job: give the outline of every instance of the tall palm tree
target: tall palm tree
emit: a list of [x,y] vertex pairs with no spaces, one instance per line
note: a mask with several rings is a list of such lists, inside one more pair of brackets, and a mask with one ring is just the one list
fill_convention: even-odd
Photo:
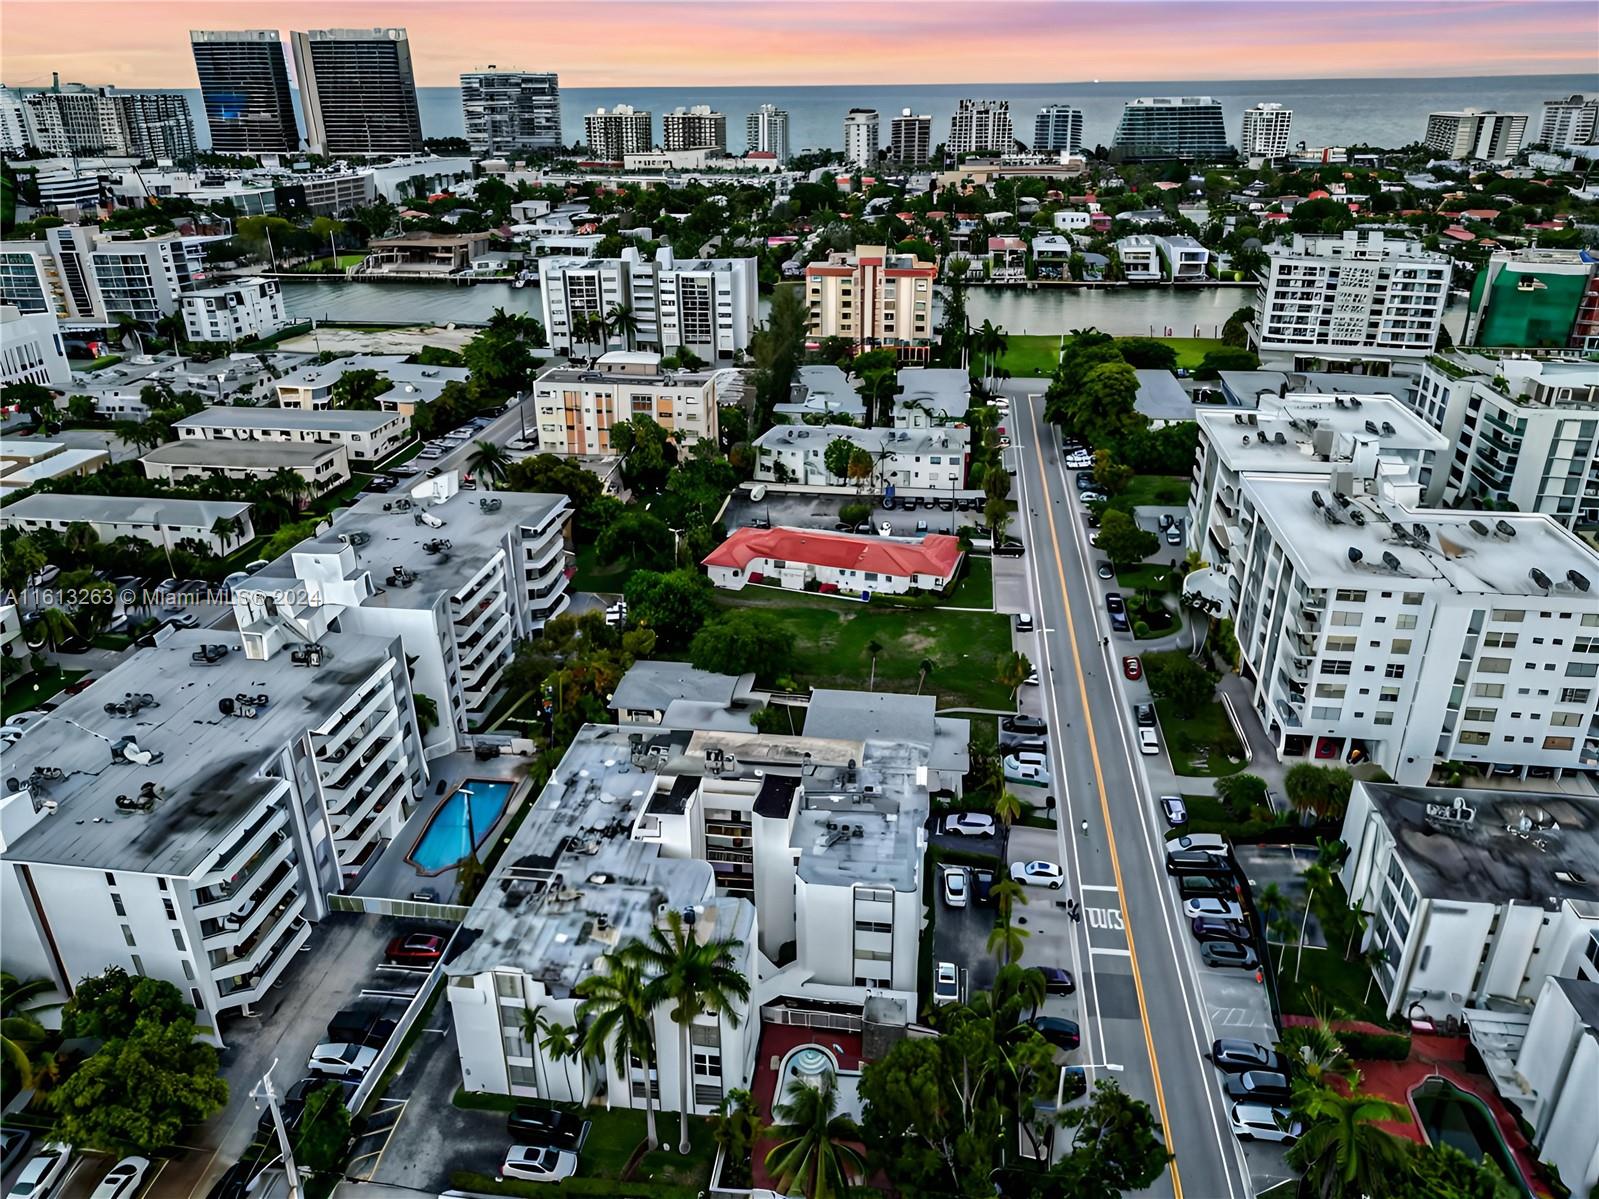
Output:
[[1409,1109],[1379,1097],[1360,1092],[1358,1074],[1346,1094],[1329,1086],[1301,1083],[1294,1098],[1294,1106],[1309,1121],[1304,1133],[1288,1154],[1289,1163],[1304,1172],[1306,1182],[1318,1199],[1350,1199],[1386,1193],[1388,1181],[1406,1173],[1408,1143],[1377,1127],[1379,1121],[1408,1121]]
[[885,649],[875,638],[870,640],[865,648],[870,658],[871,666],[868,691],[873,690],[875,686],[875,668],[878,655]]
[[798,1078],[790,1082],[786,1099],[774,1106],[775,1123],[770,1131],[781,1139],[766,1155],[766,1169],[774,1175],[776,1189],[783,1194],[799,1194],[808,1199],[830,1199],[847,1194],[865,1175],[865,1159],[855,1145],[863,1135],[852,1118],[837,1114],[837,1097],[830,1074],[821,1085],[812,1086]]
[[479,439],[474,442],[474,448],[468,459],[468,468],[482,479],[487,488],[492,490],[492,485],[503,484],[506,478],[511,459],[506,449],[493,441]]
[[1021,956],[1025,949],[1025,943],[1031,932],[1007,921],[995,925],[988,936],[986,946],[988,952],[999,959],[1002,966],[1009,965]]
[[582,998],[576,1013],[584,1026],[582,1046],[585,1055],[602,1061],[609,1046],[615,1067],[631,1092],[632,1058],[638,1058],[644,1068],[647,1144],[652,1150],[660,1144],[656,1124],[653,1074],[657,1057],[653,1019],[654,1002],[639,961],[625,953],[605,956],[606,969],[592,973],[577,983],[576,993]]
[[[1308,917],[1314,909],[1314,903],[1318,894],[1323,894],[1331,889],[1333,876],[1330,866],[1324,864],[1318,856],[1318,861],[1307,867],[1301,876],[1307,888],[1305,915],[1304,920],[1308,924]],[[1302,930],[1296,959],[1295,982],[1298,983],[1302,964],[1305,937]]]
[[58,607],[50,607],[39,611],[35,632],[53,649],[57,650],[65,643],[78,637],[79,631],[72,617],[64,610]]
[[275,471],[263,481],[269,493],[292,505],[297,509],[301,508],[312,491],[312,484],[299,472],[284,466]]
[[580,1055],[577,1029],[562,1022],[550,1019],[542,1007],[526,1013],[525,1022],[528,1039],[535,1041],[542,1052],[550,1061],[561,1063],[568,1087],[568,1098],[576,1098],[576,1087],[570,1072],[570,1062]]
[[631,348],[633,338],[637,333],[639,324],[638,317],[630,305],[614,304],[607,314],[607,322],[611,331],[622,334],[623,349]]
[[986,1003],[998,1033],[1008,1032],[1021,1022],[1022,1013],[1034,1014],[1043,1004],[1047,994],[1046,980],[1040,971],[1011,964],[1001,966],[989,991],[973,996],[971,1006],[979,1008]]
[[48,1038],[47,1032],[29,1005],[30,1001],[55,989],[53,981],[46,978],[20,980],[9,973],[0,973],[0,1057],[15,1074],[19,1088],[33,1089],[39,1068],[50,1055],[39,1053],[40,1048]]
[[1024,887],[1009,877],[1003,877],[991,887],[990,896],[995,905],[998,919],[995,928],[988,941],[988,951],[1000,957],[1003,964],[1008,964],[1021,954],[1027,934],[1026,930],[1013,928],[1013,912],[1016,904],[1026,905],[1029,901]]
[[697,1018],[708,1013],[720,1016],[736,1029],[742,1020],[739,1006],[750,999],[750,980],[734,966],[735,955],[743,943],[733,937],[700,940],[679,911],[669,911],[666,926],[653,926],[647,940],[631,944],[629,951],[650,975],[649,994],[654,1003],[670,1002],[673,1006],[670,1015],[680,1030],[680,1153],[690,1153],[689,1120],[692,1109],[692,1053],[689,1031]]
[[233,538],[242,533],[242,524],[237,517],[227,517],[219,516],[213,523],[210,529],[211,535],[221,541],[224,553],[230,548]]

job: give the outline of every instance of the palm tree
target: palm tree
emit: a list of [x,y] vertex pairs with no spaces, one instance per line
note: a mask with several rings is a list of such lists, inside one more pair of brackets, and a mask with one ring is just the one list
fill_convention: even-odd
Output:
[[1021,816],[1024,806],[1019,797],[1008,789],[1002,789],[995,799],[993,805],[995,815],[1007,832],[1014,821]]
[[312,484],[296,470],[286,467],[277,470],[263,481],[268,492],[299,509],[312,491]]
[[801,1194],[807,1199],[830,1199],[847,1194],[865,1174],[865,1159],[854,1143],[861,1141],[861,1131],[851,1118],[837,1114],[837,1098],[831,1074],[818,1086],[796,1079],[790,1082],[786,1100],[774,1105],[775,1122],[771,1131],[781,1140],[766,1154],[765,1167],[774,1177],[776,1190],[783,1194]]
[[1012,652],[1001,656],[997,663],[996,679],[1008,687],[1013,698],[1032,671],[1032,665],[1025,655],[1018,652]]
[[1008,964],[1021,954],[1024,942],[1028,934],[1026,929],[1013,928],[1013,911],[1016,904],[1026,905],[1029,901],[1024,887],[1009,877],[1003,877],[991,887],[990,896],[996,907],[998,921],[988,941],[988,951],[1000,957],[1002,964]]
[[919,664],[918,677],[918,683],[916,694],[920,695],[926,679],[936,669],[936,663],[930,658],[923,658]]
[[742,1172],[741,1177],[750,1182],[749,1172],[755,1146],[768,1131],[768,1126],[760,1115],[758,1106],[751,1092],[744,1089],[730,1089],[717,1108],[712,1121],[713,1137],[724,1154],[724,1170],[731,1169]]
[[1408,1143],[1377,1127],[1378,1121],[1409,1121],[1409,1112],[1405,1107],[1359,1091],[1359,1078],[1356,1074],[1347,1094],[1324,1085],[1300,1083],[1293,1105],[1306,1116],[1309,1126],[1288,1154],[1289,1162],[1304,1172],[1306,1182],[1318,1199],[1349,1199],[1386,1193],[1388,1181],[1406,1174]]
[[1375,982],[1377,970],[1388,961],[1388,955],[1386,949],[1379,945],[1373,945],[1363,950],[1359,956],[1359,961],[1369,970],[1368,984],[1363,997],[1363,1003],[1369,1003],[1371,990]]
[[1008,921],[993,926],[987,941],[987,951],[999,959],[1002,966],[1011,964],[1024,953],[1026,939],[1030,936],[1030,931],[1012,924]]
[[492,489],[492,485],[504,484],[511,461],[509,454],[503,446],[488,440],[475,440],[473,451],[468,459],[468,468],[482,479],[487,489]]
[[35,632],[54,650],[59,650],[63,644],[80,636],[79,631],[70,615],[64,610],[58,607],[51,607],[39,611]]
[[1034,1015],[1047,997],[1047,987],[1043,974],[1037,970],[1008,964],[1001,966],[989,991],[980,993],[972,998],[972,1006],[979,1007],[986,1002],[992,1018],[999,1024],[1005,1025],[997,1031],[1007,1032],[1019,1023],[1023,1010]]
[[628,951],[653,975],[647,991],[653,1003],[670,1002],[674,1005],[670,1014],[680,1031],[680,1153],[690,1153],[689,1120],[692,1109],[692,1055],[689,1031],[697,1018],[708,1013],[718,1015],[736,1029],[742,1018],[738,1005],[748,1001],[751,991],[749,979],[734,966],[735,954],[743,945],[735,937],[700,940],[679,911],[669,911],[665,928],[655,925],[646,941],[632,943]]
[[213,523],[210,530],[211,535],[221,541],[224,552],[228,551],[233,538],[242,534],[242,524],[237,517],[225,517],[219,516]]
[[875,667],[878,655],[883,651],[884,647],[875,639],[870,640],[865,648],[870,658],[871,668],[868,691],[875,688]]
[[995,326],[991,320],[985,319],[983,323],[971,338],[972,346],[984,356],[985,368],[985,389],[992,378],[994,364],[1008,348],[1008,339],[1003,329]]
[[576,1100],[576,1086],[571,1077],[569,1062],[579,1056],[580,1051],[577,1031],[574,1027],[548,1018],[543,1008],[526,1013],[525,1022],[527,1038],[534,1041],[549,1060],[562,1063],[564,1075],[568,1085],[568,1098]]
[[1317,1085],[1324,1085],[1334,1078],[1348,1079],[1352,1069],[1347,1053],[1317,1002],[1312,1001],[1312,1010],[1315,1014],[1315,1023],[1288,1026],[1277,1044],[1278,1051],[1289,1063],[1291,1077]]
[[637,316],[630,305],[614,304],[608,313],[608,323],[611,330],[622,335],[624,349],[631,348],[631,338],[637,334],[639,323]]
[[[1307,924],[1317,893],[1331,888],[1333,876],[1330,866],[1323,864],[1320,854],[1317,860],[1301,874],[1307,888],[1306,904],[1303,923]],[[1298,983],[1302,964],[1305,935],[1302,928],[1296,961],[1295,982]]]
[[585,1056],[603,1060],[609,1046],[615,1068],[631,1089],[633,1057],[641,1062],[644,1070],[647,1143],[651,1151],[659,1145],[654,1101],[656,1049],[653,1020],[654,1002],[640,964],[630,956],[615,953],[604,958],[607,967],[580,980],[575,989],[581,1000],[576,1013],[584,1026],[582,1045]]
[[0,974],[0,1057],[15,1072],[20,1089],[29,1089],[34,1087],[39,1068],[50,1055],[37,1053],[49,1035],[34,1013],[26,1006],[30,1000],[55,990],[55,982],[46,978],[20,980],[9,973]]
[[1277,883],[1273,882],[1266,885],[1256,897],[1256,904],[1265,922],[1270,928],[1289,906],[1289,899]]
[[1350,929],[1345,948],[1345,961],[1352,960],[1357,940],[1363,936],[1370,922],[1371,914],[1365,911],[1363,899],[1356,899],[1349,907]]

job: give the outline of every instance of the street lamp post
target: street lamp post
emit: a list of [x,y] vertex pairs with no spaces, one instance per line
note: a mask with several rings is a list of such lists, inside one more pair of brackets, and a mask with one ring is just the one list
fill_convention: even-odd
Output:
[[281,1149],[288,1190],[288,1199],[301,1199],[300,1178],[290,1142],[272,1082],[272,1074],[279,1061],[275,1060],[250,1093],[258,1109],[264,1100],[271,1114]]

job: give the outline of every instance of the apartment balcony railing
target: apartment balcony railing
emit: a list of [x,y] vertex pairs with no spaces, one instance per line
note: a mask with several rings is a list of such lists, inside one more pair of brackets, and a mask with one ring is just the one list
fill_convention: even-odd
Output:
[[193,912],[198,920],[221,919],[237,909],[258,884],[257,880],[263,878],[293,853],[293,842],[286,832],[280,832],[277,838],[262,849],[232,878],[195,892]]

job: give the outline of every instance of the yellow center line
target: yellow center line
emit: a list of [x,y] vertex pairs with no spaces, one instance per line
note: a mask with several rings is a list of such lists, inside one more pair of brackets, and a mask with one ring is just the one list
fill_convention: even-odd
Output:
[[[1121,913],[1140,1010],[1140,1019],[1150,1063],[1166,1148],[1172,1155],[1169,1167],[1175,1198],[1182,1199],[1183,1193],[1159,1067],[1148,1018],[1148,1012],[1131,921],[1127,913],[1123,883],[1097,741],[1075,629],[1062,556],[1053,515],[1053,499],[1049,490],[1045,462],[1039,458],[1046,518],[1056,564],[1074,669],[1078,685],[1095,778],[1117,891],[1117,900]],[[1028,400],[1029,415],[1033,415],[1033,404]]]

